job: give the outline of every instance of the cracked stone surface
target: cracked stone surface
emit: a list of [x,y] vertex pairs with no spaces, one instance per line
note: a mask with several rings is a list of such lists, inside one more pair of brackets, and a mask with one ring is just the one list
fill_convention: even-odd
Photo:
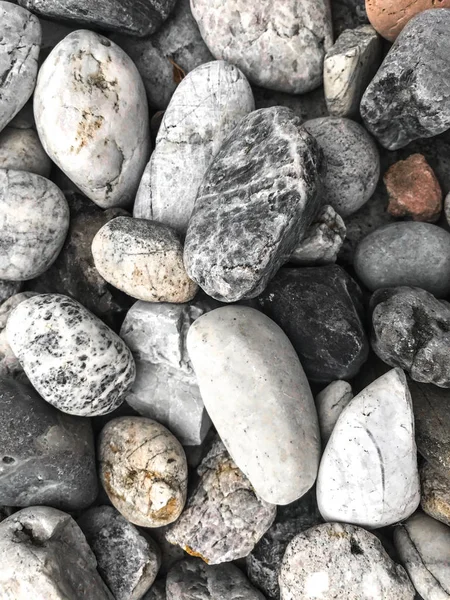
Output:
[[37,133],[32,129],[22,129],[10,127],[6,127],[0,134],[0,168],[31,172],[48,178],[51,170],[51,162],[44,150],[39,140]]
[[338,380],[332,382],[317,395],[315,399],[318,414],[322,440],[324,446],[327,444],[335,425],[341,413],[353,398],[352,386],[347,381]]
[[446,477],[436,470],[428,463],[424,463],[420,470],[421,486],[422,493],[421,496],[421,507],[423,511],[433,518],[440,521],[450,527],[450,472],[448,473],[449,477]]
[[131,205],[150,152],[149,115],[144,85],[135,65],[122,49],[106,38],[91,31],[79,30],[68,35],[52,51],[40,69],[34,96],[34,111],[37,130],[43,147],[52,160],[78,187],[88,197],[102,208]]

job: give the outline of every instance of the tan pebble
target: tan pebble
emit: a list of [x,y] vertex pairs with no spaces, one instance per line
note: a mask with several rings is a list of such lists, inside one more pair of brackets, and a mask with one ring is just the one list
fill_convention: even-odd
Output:
[[436,471],[426,462],[420,470],[420,475],[422,491],[421,502],[421,508],[430,516],[449,526],[450,526],[450,471],[447,478]]

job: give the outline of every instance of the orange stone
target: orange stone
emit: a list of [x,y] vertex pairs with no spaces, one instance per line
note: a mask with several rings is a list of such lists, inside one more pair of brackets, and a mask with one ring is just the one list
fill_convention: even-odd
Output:
[[422,11],[433,8],[450,8],[450,0],[366,0],[366,7],[367,15],[371,24],[378,33],[386,39],[393,42],[410,19]]
[[422,154],[413,154],[403,161],[398,162],[391,166],[384,176],[384,180],[389,196],[388,212],[395,217],[410,217],[416,221],[434,222],[438,220],[442,209],[443,195],[438,181],[432,169]]

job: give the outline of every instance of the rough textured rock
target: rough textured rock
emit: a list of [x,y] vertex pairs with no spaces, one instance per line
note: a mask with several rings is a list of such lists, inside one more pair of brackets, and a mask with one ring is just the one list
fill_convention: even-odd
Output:
[[353,29],[361,25],[368,23],[368,20],[366,11],[365,0],[332,0],[332,15],[334,35],[336,39],[345,29]]
[[150,590],[143,596],[142,600],[166,600],[166,590],[165,581],[159,580],[152,585]]
[[316,139],[324,154],[327,165],[321,196],[325,204],[329,204],[342,216],[347,216],[359,209],[374,193],[379,178],[380,168],[380,161],[378,151],[374,142],[362,126],[348,119],[333,117],[325,117],[304,122],[305,129]]
[[20,292],[23,287],[23,282],[19,281],[10,281],[0,280],[0,305],[9,298],[14,295]]
[[182,512],[186,500],[187,488],[187,464],[183,449],[179,442],[165,427],[154,421],[141,417],[124,417],[111,420],[103,429],[100,435],[99,446],[100,478],[111,502],[128,521],[143,527],[156,527],[169,524],[176,520]]
[[292,110],[296,116],[300,117],[302,122],[311,119],[326,116],[328,113],[324,95],[324,91],[323,86],[317,89],[302,95],[295,95],[276,91],[256,86],[252,86],[256,109],[267,108],[278,106],[283,106]]
[[432,137],[445,131],[450,128],[450,94],[447,88],[448,75],[450,71],[450,63],[447,59],[450,51],[450,11],[438,9],[422,12],[407,24],[384,60],[378,72],[363,95],[360,110],[366,126],[384,147],[390,150],[404,147],[410,142],[419,138]]
[[290,256],[305,233],[319,207],[318,189],[322,164],[322,154],[315,140],[301,128],[300,120],[289,109],[276,107],[255,111],[243,119],[222,147],[210,167],[200,187],[186,237],[184,259],[188,274],[212,297],[229,302],[258,295],[278,269]]
[[432,224],[416,222],[397,222],[380,227],[361,240],[356,249],[354,257],[354,266],[357,276],[369,290],[373,291],[381,288],[401,286],[412,286],[422,288],[438,297],[445,297],[450,291],[450,280],[448,276],[450,269],[450,234],[442,228]]
[[178,520],[169,530],[167,534],[168,541],[181,547],[189,554],[202,559],[208,564],[216,564],[233,561],[247,556],[253,549],[256,544],[271,525],[276,515],[276,507],[261,500],[255,493],[249,481],[232,460],[221,441],[217,439],[197,470],[200,479],[196,487],[189,496],[186,507]]
[[341,413],[353,398],[353,394],[351,385],[345,381],[338,380],[331,383],[316,396],[315,400],[319,419],[319,423],[323,445],[327,444],[335,425]]
[[143,171],[149,155],[150,143],[147,100],[142,80],[133,62],[118,46],[106,38],[90,31],[80,30],[70,34],[54,48],[40,69],[34,96],[34,111],[38,133],[42,144],[48,155],[81,190],[87,196],[103,208],[129,205],[133,200]]
[[41,274],[54,262],[64,242],[69,225],[69,208],[62,192],[50,181],[41,176],[23,171],[7,170],[0,169],[0,246],[2,250],[0,258],[0,277],[7,280],[19,281],[31,279]]
[[186,302],[193,299],[198,289],[196,284],[187,276],[183,262],[183,248],[177,234],[169,227],[154,221],[129,217],[117,217],[104,225],[97,233],[92,242],[92,253],[96,269],[105,280],[131,297],[150,302]]
[[336,379],[354,377],[367,358],[368,352],[368,343],[361,320],[363,316],[362,297],[360,289],[353,279],[340,267],[335,265],[329,265],[324,267],[290,268],[281,269],[258,298],[257,303],[263,311],[283,329],[296,350],[308,378],[314,381],[330,382]]
[[249,479],[256,493],[267,502],[275,504],[287,504],[299,498],[311,488],[316,478],[320,447],[317,416],[309,385],[294,349],[283,332],[271,319],[249,307],[230,306],[214,310],[198,318],[190,327],[187,338],[187,346],[206,408],[223,442],[237,465]]
[[160,561],[158,548],[148,535],[141,532],[112,507],[108,506],[98,506],[90,509],[82,515],[78,522],[97,560],[98,570],[116,600],[140,600],[145,592],[149,590],[155,579],[158,571]]
[[40,175],[44,177],[48,177],[51,169],[51,162],[44,150],[40,142],[36,132],[32,129],[22,129],[10,127],[6,127],[0,134],[0,169],[12,169],[22,171],[26,171]]
[[96,560],[81,531],[75,522],[68,514],[49,507],[30,507],[19,511],[0,523],[0,594],[4,599],[25,600],[87,600],[115,600],[96,570]]
[[283,560],[280,575],[281,600],[306,600],[319,598],[326,600],[337,598],[344,600],[414,600],[415,591],[405,571],[389,557],[378,538],[361,528],[346,524],[328,523],[312,528],[296,536],[289,545]]
[[38,68],[38,60],[41,38],[41,27],[37,18],[28,11],[9,2],[0,1],[0,22],[2,26],[2,34],[0,42],[0,131],[9,123],[26,103],[32,94],[35,85]]
[[440,521],[450,527],[450,478],[444,477],[441,473],[437,471],[428,463],[424,463],[420,470],[421,486],[421,507],[423,511],[433,518]]
[[186,232],[199,187],[210,164],[224,142],[242,119],[255,108],[251,87],[242,72],[234,66],[223,61],[213,61],[198,67],[183,80],[175,92],[162,120],[156,140],[155,149],[145,170],[136,198],[133,216],[159,221],[174,228],[182,234]]
[[63,295],[50,294],[36,296],[19,304],[9,318],[6,329],[8,341],[33,386],[45,400],[63,412],[84,416],[101,415],[112,411],[122,403],[123,396],[134,381],[135,367],[131,352],[122,340],[101,321],[76,301]]

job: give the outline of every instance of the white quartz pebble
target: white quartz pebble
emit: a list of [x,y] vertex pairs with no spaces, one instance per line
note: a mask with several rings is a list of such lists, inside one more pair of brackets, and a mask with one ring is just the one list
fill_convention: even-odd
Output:
[[350,384],[342,380],[338,380],[332,382],[317,395],[315,399],[319,420],[320,429],[323,443],[327,443],[338,418],[343,410],[348,404],[353,397],[352,389]]

